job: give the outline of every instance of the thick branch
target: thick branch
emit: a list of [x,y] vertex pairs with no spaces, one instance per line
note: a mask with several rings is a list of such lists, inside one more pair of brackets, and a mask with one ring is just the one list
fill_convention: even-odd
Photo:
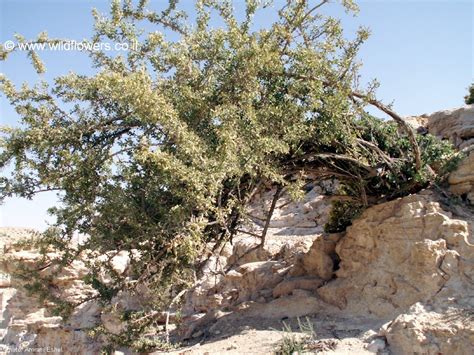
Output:
[[379,101],[372,99],[366,95],[356,92],[352,92],[350,95],[353,97],[361,99],[385,113],[394,119],[397,123],[405,132],[407,134],[413,149],[415,157],[416,170],[419,171],[421,170],[421,155],[419,147],[416,140],[415,134],[408,124],[406,123],[404,119],[391,109],[383,104]]
[[303,158],[308,159],[313,158],[340,160],[346,161],[354,164],[364,169],[373,174],[375,174],[376,173],[374,168],[363,163],[359,160],[355,158],[353,158],[349,156],[339,154],[329,153],[317,153],[315,154],[308,154],[303,156]]
[[248,231],[247,231],[240,229],[236,229],[235,231],[239,233],[241,233],[249,235],[254,237],[261,238],[261,236],[255,233]]
[[[390,108],[379,101],[375,99],[370,98],[368,95],[357,92],[350,92],[349,95],[353,100],[360,99],[377,108],[388,115],[395,120],[407,135],[412,146],[414,152],[415,158],[415,163],[416,171],[421,171],[421,155],[419,147],[414,132],[401,116],[394,111]],[[302,75],[289,74],[290,77],[293,77],[299,80],[308,80],[309,77]],[[335,87],[332,83],[324,80],[323,85],[330,87]]]
[[393,164],[392,159],[391,157],[386,154],[375,144],[371,142],[366,141],[358,138],[357,141],[359,143],[362,145],[370,148],[377,152],[389,167],[391,168]]

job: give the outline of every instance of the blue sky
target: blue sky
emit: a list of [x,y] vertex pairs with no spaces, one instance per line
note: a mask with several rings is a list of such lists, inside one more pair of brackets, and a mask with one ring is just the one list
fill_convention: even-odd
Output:
[[[455,1],[451,0],[411,1],[372,0],[359,2],[360,14],[356,17],[346,15],[334,2],[326,7],[326,12],[341,18],[349,36],[361,25],[368,26],[373,33],[361,51],[359,58],[364,64],[361,72],[364,83],[376,77],[381,84],[377,97],[387,103],[393,102],[395,110],[404,115],[421,114],[461,106],[467,87],[474,78],[474,40],[473,36],[474,18],[474,0]],[[0,0],[0,42],[11,40],[16,31],[31,39],[46,29],[50,36],[78,40],[90,37],[92,30],[91,8],[95,7],[105,13],[108,9],[108,0]],[[44,194],[31,201],[14,198],[7,200],[0,208],[0,226],[18,226],[45,229],[46,209],[56,203],[55,194]],[[92,73],[88,59],[79,52],[40,52],[47,66],[46,80],[50,80],[56,76],[71,71],[82,73]],[[0,72],[5,74],[17,84],[35,81],[37,77],[24,54],[16,53],[5,62],[0,62]],[[17,125],[17,115],[0,96],[0,124]],[[263,27],[275,19],[275,14],[270,10],[255,19],[256,26]],[[165,0],[150,0],[151,8],[161,8]],[[181,0],[182,7],[191,9],[193,0]],[[243,0],[234,0],[237,8],[241,8]]]

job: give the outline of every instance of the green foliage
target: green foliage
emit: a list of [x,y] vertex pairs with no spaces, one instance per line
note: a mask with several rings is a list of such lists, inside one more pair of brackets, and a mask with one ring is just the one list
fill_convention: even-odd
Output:
[[105,301],[111,301],[112,298],[117,294],[118,290],[108,285],[101,281],[97,274],[89,273],[84,278],[85,283],[92,286],[98,293],[100,298]]
[[343,232],[351,224],[354,219],[360,215],[363,210],[363,206],[359,203],[352,201],[343,201],[339,200],[333,202],[332,207],[328,221],[324,227],[325,233],[334,233]]
[[51,289],[53,283],[52,281],[57,273],[57,271],[46,277],[41,275],[39,271],[22,265],[18,265],[18,268],[13,275],[17,279],[22,281],[24,289],[26,290],[28,295],[37,297],[39,304],[44,305],[48,305],[49,312],[54,316],[60,316],[66,318],[70,316],[74,310],[75,306],[74,304],[58,297]]
[[299,330],[303,335],[298,336],[294,333],[289,325],[283,322],[283,330],[285,334],[282,339],[277,345],[275,350],[275,354],[280,355],[287,355],[300,354],[304,353],[308,351],[308,346],[311,342],[315,340],[316,334],[314,330],[313,325],[310,320],[306,316],[306,321],[302,322],[298,317],[298,324]]
[[[366,114],[365,107],[374,96],[375,83],[364,90],[357,87],[359,63],[355,60],[359,49],[368,36],[368,31],[361,27],[352,40],[345,39],[339,20],[322,14],[309,0],[289,1],[279,12],[279,20],[265,28],[255,30],[252,20],[264,5],[258,1],[248,1],[244,20],[235,17],[231,1],[197,0],[195,21],[191,21],[174,0],[164,10],[147,9],[147,2],[113,1],[109,17],[95,12],[95,33],[88,43],[113,42],[127,43],[136,48],[120,55],[91,50],[89,57],[97,72],[89,76],[72,73],[58,77],[51,83],[43,82],[17,87],[5,76],[0,76],[0,90],[21,117],[18,128],[2,127],[0,131],[0,168],[6,172],[0,179],[0,199],[16,196],[31,198],[42,191],[57,191],[61,203],[49,210],[58,221],[41,239],[41,250],[60,250],[57,267],[63,267],[79,256],[89,255],[87,282],[95,288],[106,303],[120,290],[142,283],[156,295],[152,307],[165,309],[172,295],[192,284],[206,242],[224,243],[232,238],[245,215],[246,206],[256,189],[276,183],[297,199],[310,175],[337,178],[358,206],[366,206],[371,198],[391,198],[418,190],[433,181],[453,154],[448,146],[441,146],[432,138],[421,138],[423,167],[417,170],[415,149],[407,134],[394,123],[379,120]],[[117,275],[108,261],[97,261],[96,255],[108,255],[113,250],[136,252],[140,256],[132,259],[128,277]],[[341,209],[349,213],[340,222],[334,216],[330,230],[341,230],[355,214],[353,207],[341,205]],[[39,73],[46,71],[39,56],[29,53],[34,66]],[[43,33],[30,42],[59,42]],[[89,237],[79,247],[71,242],[78,233]],[[342,4],[346,11],[356,11],[354,1],[344,0]],[[223,25],[217,28],[210,24],[211,15],[217,17]],[[112,283],[105,285],[97,275],[110,275]],[[0,60],[8,56],[0,48]],[[363,94],[355,100],[354,89]],[[29,42],[19,36],[18,41]]]
[[296,335],[290,334],[292,335],[286,335],[280,343],[275,351],[275,354],[280,355],[288,355],[299,354],[304,353],[305,349],[305,345],[304,341],[297,338]]
[[[421,151],[421,160],[423,168],[420,172],[416,172],[411,161],[404,159],[405,152],[411,149],[410,142],[406,135],[400,135],[398,126],[393,122],[386,122],[368,115],[363,115],[358,121],[360,136],[364,141],[364,145],[373,156],[367,155],[368,163],[372,166],[377,167],[377,173],[365,179],[361,185],[346,182],[340,192],[342,199],[334,201],[328,222],[325,226],[325,232],[330,233],[342,232],[359,216],[369,202],[360,198],[361,194],[375,198],[374,202],[379,202],[401,196],[416,191],[432,182],[441,182],[449,173],[455,169],[462,155],[456,153],[452,145],[448,142],[440,140],[429,134],[417,136],[417,141]],[[380,149],[375,151],[371,144]]]
[[465,103],[469,105],[470,104],[474,104],[474,83],[469,86],[468,90],[469,94],[464,97]]
[[[435,136],[428,134],[426,135],[418,136],[418,143],[422,151],[422,160],[426,167],[428,166],[435,171],[438,181],[446,178],[449,173],[456,169],[456,168],[463,157],[463,153],[456,153],[451,143],[437,139]],[[427,176],[425,179],[429,179]]]
[[178,343],[174,343],[172,344],[163,340],[159,338],[154,338],[140,337],[139,339],[134,341],[131,345],[132,349],[140,353],[152,351],[169,351],[176,350],[181,345]]
[[180,343],[177,342],[173,343],[167,341],[165,335],[160,333],[158,325],[152,325],[141,322],[137,322],[145,316],[144,312],[126,311],[122,317],[122,321],[128,321],[128,325],[122,333],[118,334],[113,334],[108,332],[102,324],[89,329],[86,335],[103,343],[102,353],[113,354],[114,351],[122,347],[127,347],[134,351],[139,353],[155,351],[170,351],[179,347]]

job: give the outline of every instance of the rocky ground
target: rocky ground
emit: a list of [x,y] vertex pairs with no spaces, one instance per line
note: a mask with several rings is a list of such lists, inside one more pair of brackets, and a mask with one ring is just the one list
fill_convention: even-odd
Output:
[[[173,354],[268,354],[274,352],[283,339],[306,337],[298,323],[302,323],[304,328],[311,324],[311,338],[305,338],[311,352],[345,354],[379,353],[384,354],[474,354],[474,209],[474,106],[467,106],[456,110],[446,111],[407,120],[420,132],[428,130],[442,139],[449,139],[465,153],[465,158],[449,178],[451,195],[434,189],[370,207],[343,234],[323,234],[323,227],[329,215],[332,194],[337,187],[337,181],[328,180],[308,185],[304,199],[294,203],[284,194],[278,202],[264,248],[255,248],[260,240],[253,236],[262,230],[264,218],[274,192],[269,189],[256,196],[249,211],[250,218],[242,227],[242,232],[221,253],[210,258],[203,275],[183,299],[183,324],[173,336],[188,339]],[[93,301],[85,302],[68,321],[52,316],[44,305],[40,306],[21,289],[21,284],[8,276],[20,265],[35,263],[39,256],[39,252],[9,246],[11,242],[32,232],[16,229],[1,229],[0,242],[6,258],[0,267],[3,276],[0,280],[0,352],[20,345],[34,347],[56,347],[68,354],[98,353],[101,345],[87,337],[87,329],[100,323],[112,334],[117,334],[125,328],[117,314]],[[78,262],[65,270],[53,280],[59,296],[74,300],[82,299],[92,291],[81,280],[85,264]],[[120,294],[113,300],[114,310],[141,309],[140,298],[126,294]],[[122,251],[111,259],[117,273],[126,273],[130,256]],[[44,274],[53,272],[46,267]]]
[[[284,258],[277,261],[249,261],[214,281],[203,280],[188,297],[188,307],[194,307],[189,320],[189,338],[199,340],[201,345],[185,351],[192,354],[223,352],[235,342],[239,350],[254,354],[253,344],[244,339],[270,339],[273,347],[285,334],[281,332],[284,321],[292,325],[292,330],[298,330],[297,319],[304,320],[307,315],[312,324],[318,344],[332,343],[325,351],[335,353],[377,351],[389,351],[396,354],[418,353],[436,354],[451,351],[462,354],[467,352],[474,340],[474,245],[471,218],[465,219],[443,209],[432,192],[426,191],[416,195],[409,196],[370,208],[348,229],[346,235],[337,242],[320,236],[315,239],[309,250],[291,263],[286,263]],[[336,269],[331,257],[334,251],[341,260]],[[260,353],[268,353],[268,348],[262,348]],[[323,250],[328,260],[319,255]],[[299,254],[296,248],[290,255]],[[252,329],[250,334],[244,329]]]
[[[273,354],[283,339],[293,337],[297,340],[305,340],[311,347],[313,351],[322,354],[373,354],[375,349],[385,348],[385,343],[375,341],[377,334],[373,331],[382,325],[376,320],[357,317],[351,318],[344,318],[314,314],[299,318],[299,322],[305,327],[309,321],[315,331],[310,338],[306,333],[301,331],[297,318],[288,318],[276,320],[236,316],[217,322],[212,329],[200,338],[198,342],[194,342],[187,346],[171,352],[165,353],[174,354]],[[366,346],[374,340],[372,346]],[[165,352],[157,352],[154,354],[162,354]]]

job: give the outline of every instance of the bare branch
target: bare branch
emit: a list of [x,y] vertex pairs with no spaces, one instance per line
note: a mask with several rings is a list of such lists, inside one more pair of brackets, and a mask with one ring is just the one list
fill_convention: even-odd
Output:
[[268,231],[269,225],[277,202],[280,196],[281,192],[283,188],[281,185],[278,185],[276,191],[274,195],[270,209],[267,215],[267,217],[264,228],[262,232],[261,239],[260,247],[263,247],[265,243],[267,231]]
[[241,233],[249,235],[254,237],[261,238],[261,235],[259,235],[255,233],[247,231],[241,229],[237,229],[234,231]]
[[308,154],[303,156],[304,159],[309,159],[313,158],[318,159],[326,159],[341,160],[349,162],[362,168],[366,170],[372,174],[376,174],[376,172],[374,168],[370,166],[365,164],[359,160],[345,155],[330,153],[319,153],[317,154]]
[[357,138],[357,142],[362,145],[370,148],[377,152],[388,166],[391,167],[392,167],[393,162],[391,157],[386,154],[375,144],[359,138]]
[[349,96],[361,99],[385,113],[394,119],[397,123],[405,132],[407,134],[413,149],[415,157],[416,170],[419,171],[421,170],[421,155],[419,147],[416,140],[415,134],[408,124],[406,123],[404,119],[391,109],[379,101],[371,98],[364,94],[357,92],[352,92]]

